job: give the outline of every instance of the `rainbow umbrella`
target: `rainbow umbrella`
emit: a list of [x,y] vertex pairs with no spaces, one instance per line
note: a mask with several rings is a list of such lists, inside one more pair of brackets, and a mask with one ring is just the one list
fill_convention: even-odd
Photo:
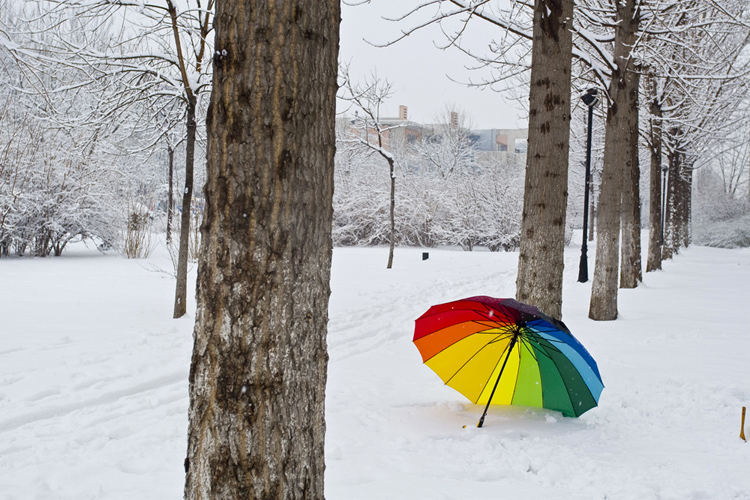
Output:
[[433,306],[416,321],[414,343],[421,353],[424,363],[437,373],[445,384],[455,389],[476,404],[487,404],[477,427],[482,426],[490,404],[531,406],[559,411],[566,416],[579,416],[597,405],[603,386],[596,362],[563,323],[545,315],[536,308],[513,300],[478,296]]

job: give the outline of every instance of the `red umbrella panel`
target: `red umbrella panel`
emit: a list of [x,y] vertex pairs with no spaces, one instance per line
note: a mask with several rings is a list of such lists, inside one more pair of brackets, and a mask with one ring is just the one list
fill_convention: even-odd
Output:
[[479,296],[433,306],[415,322],[414,343],[421,353],[423,361],[448,385],[457,390],[475,404],[492,404],[534,406],[559,411],[568,416],[578,416],[597,405],[603,386],[596,362],[563,323],[545,315],[534,307],[513,300]]

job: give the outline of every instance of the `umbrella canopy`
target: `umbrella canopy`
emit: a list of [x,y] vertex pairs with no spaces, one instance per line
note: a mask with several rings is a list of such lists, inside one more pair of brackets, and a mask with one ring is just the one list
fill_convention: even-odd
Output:
[[446,384],[460,392],[475,404],[493,404],[533,406],[562,412],[566,416],[578,416],[597,405],[603,386],[597,364],[586,350],[573,336],[563,323],[545,315],[536,308],[513,300],[479,296],[434,306],[416,320],[414,342],[424,361]]

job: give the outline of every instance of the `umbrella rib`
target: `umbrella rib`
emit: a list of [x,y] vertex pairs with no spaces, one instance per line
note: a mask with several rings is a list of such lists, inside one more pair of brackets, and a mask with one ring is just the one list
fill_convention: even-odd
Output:
[[[567,395],[573,409],[575,415],[578,416],[578,414],[574,405],[574,401],[570,397],[570,388],[566,380],[561,374],[560,379],[565,387]],[[596,403],[596,398],[594,398],[593,394],[587,384],[584,381],[583,386],[592,398]],[[580,376],[580,372],[579,373]]]
[[[503,359],[503,355],[505,355],[504,361],[492,390],[488,398],[488,401],[483,413],[476,427],[482,427],[486,415],[498,385],[505,369],[508,360],[509,360],[512,350],[516,343],[520,335],[518,335],[518,331],[515,331],[510,343],[506,347],[499,359]],[[494,367],[490,376],[489,381],[494,373]],[[479,396],[481,398],[481,391]]]
[[521,341],[522,345],[529,353],[532,357],[537,363],[538,365],[539,360],[536,354],[536,353],[532,347],[530,341],[526,338],[525,334],[521,336]]
[[[549,339],[543,338],[551,345],[547,346],[540,344],[538,346],[539,351],[546,357],[557,367],[557,364],[550,354],[546,351],[550,348],[563,356],[563,357],[570,362],[576,372],[582,377],[582,375],[565,354],[552,344],[552,343]],[[573,401],[570,397],[570,388],[568,382],[560,373],[560,379],[565,387],[566,393],[573,409],[574,413],[578,415],[575,408],[573,405]],[[597,401],[588,385],[584,381],[583,386],[594,401]],[[562,341],[555,339],[557,343]]]
[[484,387],[488,385],[492,378],[492,376],[497,368],[500,364],[507,352],[510,345],[509,343],[499,357],[496,363],[490,372],[490,374],[483,386],[482,390],[478,396],[476,401],[473,402],[478,404],[478,401],[484,391]]
[[[464,368],[483,350],[488,346],[499,341],[508,336],[513,334],[511,333],[497,333],[495,338],[483,346],[478,350],[461,365],[445,382],[446,385]],[[477,332],[477,334],[481,334],[486,332]],[[502,354],[500,358],[502,359]],[[495,367],[498,365],[496,363]],[[494,332],[491,334],[495,334]]]
[[[444,347],[430,356],[425,362],[429,360],[455,345],[454,343]],[[492,332],[488,333],[487,331],[478,331],[463,338],[468,338],[469,336],[482,334],[497,335],[504,335],[505,333]],[[488,327],[488,330],[492,329],[499,330],[495,325],[487,325],[481,322],[477,321],[473,321],[471,322],[476,323],[482,326]],[[424,336],[426,337],[432,335],[437,332],[432,333]],[[498,340],[497,339],[494,340],[487,343],[489,344]],[[459,372],[460,371],[463,367],[459,368]],[[462,338],[458,341],[463,340]]]

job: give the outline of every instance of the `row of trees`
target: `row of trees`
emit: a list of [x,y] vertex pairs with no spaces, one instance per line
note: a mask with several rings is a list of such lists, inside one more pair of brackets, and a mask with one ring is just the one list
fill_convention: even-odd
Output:
[[[493,86],[522,83],[529,91],[529,145],[517,296],[559,318],[561,302],[562,240],[567,192],[568,153],[572,95],[597,86],[604,103],[605,134],[597,224],[597,255],[589,314],[592,319],[607,320],[617,318],[617,287],[635,287],[642,278],[639,146],[642,138],[651,152],[651,186],[649,255],[647,270],[660,269],[661,261],[688,244],[693,172],[709,152],[720,148],[721,140],[743,115],[737,111],[747,108],[748,14],[744,1],[693,0],[680,2],[656,0],[585,0],[580,2],[543,0],[504,3],[487,0],[432,1],[421,3],[401,19],[416,19],[414,30],[439,23],[451,47],[458,47],[490,70],[483,83]],[[492,26],[498,31],[486,52],[478,52],[466,38],[476,22]],[[668,169],[666,207],[660,204],[662,164]],[[439,13],[419,20],[428,7],[436,7]],[[544,201],[534,195],[544,191]]]

